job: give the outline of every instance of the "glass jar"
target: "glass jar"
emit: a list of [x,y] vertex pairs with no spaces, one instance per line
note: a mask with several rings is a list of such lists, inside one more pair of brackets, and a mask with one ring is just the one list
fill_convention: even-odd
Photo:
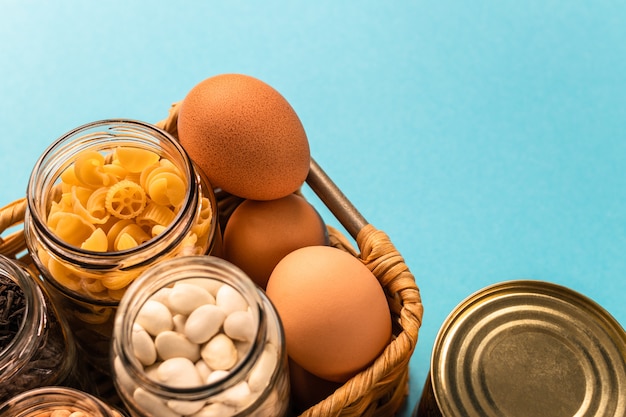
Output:
[[11,399],[0,405],[0,416],[21,417],[39,417],[48,416],[55,411],[60,415],[75,415],[69,413],[76,413],[82,417],[123,417],[122,412],[110,406],[99,399],[85,392],[72,388],[56,386],[49,386],[33,389],[25,392]]
[[24,227],[27,245],[47,287],[67,318],[78,345],[89,362],[101,371],[109,372],[109,351],[115,310],[128,285],[149,266],[168,258],[181,255],[210,253],[219,246],[219,231],[217,227],[217,208],[212,188],[177,141],[165,132],[147,123],[129,120],[103,120],[81,126],[60,137],[42,154],[33,169],[27,188],[27,207]]
[[[130,414],[136,417],[159,416],[177,417],[190,415],[283,416],[288,412],[290,394],[287,361],[282,324],[271,302],[243,271],[223,259],[211,256],[191,256],[172,259],[150,268],[130,287],[117,312],[112,345],[113,380],[117,391]],[[198,294],[204,291],[212,294],[212,307],[226,311],[222,324],[208,319],[202,321],[202,327],[207,328],[216,325],[217,333],[209,339],[196,340],[189,330],[194,313],[208,306],[195,304],[192,313],[180,313],[175,306],[180,295],[180,288],[190,284],[198,289],[187,294]],[[160,332],[152,330],[148,344],[154,342],[158,353],[157,359],[145,360],[145,355],[137,353],[144,350],[146,338],[138,335],[153,326],[154,322],[146,323],[140,319],[149,302],[168,306],[175,323]],[[224,340],[224,334],[232,335],[237,351],[237,360],[229,367],[223,367],[212,359],[225,357],[226,349],[213,350],[207,347],[218,339]],[[169,354],[159,343],[159,338],[179,332],[178,345],[187,345],[192,339],[200,352]],[[239,342],[229,329],[232,315],[250,314],[250,334],[247,342]],[[230,300],[239,298],[246,302],[237,309],[228,307],[227,293],[231,293]],[[156,310],[152,310],[151,318],[156,322]]]
[[0,402],[8,399],[26,390],[46,385],[75,385],[78,379],[78,370],[75,346],[66,324],[51,304],[44,289],[27,268],[0,254]]

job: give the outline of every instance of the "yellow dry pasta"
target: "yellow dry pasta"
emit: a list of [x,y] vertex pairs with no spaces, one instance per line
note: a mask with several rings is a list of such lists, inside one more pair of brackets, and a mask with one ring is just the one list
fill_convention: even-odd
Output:
[[74,186],[71,193],[72,205],[72,212],[84,218],[88,222],[95,225],[105,224],[108,220],[110,214],[105,210],[100,210],[97,201],[93,201],[92,197],[99,198],[101,197],[103,202],[106,194],[106,188],[102,187],[93,192],[90,190],[85,194],[85,188]]
[[151,228],[155,225],[167,226],[175,219],[175,212],[166,206],[158,204],[152,201],[149,201],[145,209],[136,219],[137,224],[147,229]]
[[114,243],[114,251],[120,251],[129,249],[138,245],[145,242],[150,239],[150,235],[143,230],[140,226],[134,223],[131,223],[121,229],[118,234],[115,238]]
[[177,174],[170,172],[162,172],[150,177],[146,185],[148,193],[151,199],[160,204],[165,206],[169,205],[177,207],[183,202],[187,191],[186,182]]
[[196,223],[192,228],[192,231],[200,237],[204,237],[209,233],[211,226],[211,222],[213,214],[209,198],[203,197],[201,200],[201,207]]
[[[151,150],[129,146],[122,146],[106,151],[87,150],[80,153],[74,162],[63,170],[57,183],[51,188],[47,225],[56,236],[67,243],[91,252],[116,252],[132,249],[162,234],[175,219],[187,195],[188,180],[173,162]],[[40,252],[40,258],[56,281],[70,290],[117,300],[121,299],[127,287],[142,271],[101,271],[63,263],[60,259],[52,258],[43,248]],[[200,253],[199,243],[207,238],[213,214],[210,201],[204,197],[200,203],[194,226],[174,255]]]
[[127,287],[138,275],[138,273],[124,272],[118,272],[114,273],[111,273],[106,276],[102,278],[102,283],[107,289],[112,290],[119,290]]
[[128,171],[132,173],[139,173],[150,166],[156,163],[160,160],[160,155],[152,151],[145,149],[125,146],[121,146],[116,148],[114,157],[119,161],[120,165]]
[[89,278],[85,278],[80,280],[81,287],[85,292],[93,294],[97,294],[103,292],[107,290],[100,279]]
[[70,244],[78,247],[92,234],[95,229],[93,225],[80,216],[74,213],[64,212],[57,212],[48,217],[48,223],[49,226],[60,239]]
[[81,249],[98,252],[107,252],[108,248],[108,240],[106,235],[102,228],[96,228],[92,234],[81,244]]
[[106,186],[110,184],[111,180],[110,176],[102,170],[105,160],[103,155],[96,151],[83,151],[77,158],[74,164],[74,174],[81,185],[89,186],[93,187]]
[[93,223],[101,224],[105,224],[110,219],[110,215],[105,206],[106,198],[108,191],[108,187],[100,187],[91,193],[86,203],[85,207],[90,215],[95,219],[98,219]]
[[115,242],[117,238],[121,232],[125,227],[135,223],[131,220],[128,219],[124,220],[119,220],[113,224],[110,228],[107,233],[108,247],[108,251],[115,251]]
[[50,272],[58,283],[71,290],[76,291],[80,290],[81,286],[79,278],[75,277],[70,269],[66,267],[63,263],[59,262],[56,258],[50,257],[47,263],[47,267]]
[[145,207],[147,202],[146,194],[140,185],[128,180],[123,180],[110,187],[105,198],[105,207],[110,214],[120,219],[132,219],[141,213]]

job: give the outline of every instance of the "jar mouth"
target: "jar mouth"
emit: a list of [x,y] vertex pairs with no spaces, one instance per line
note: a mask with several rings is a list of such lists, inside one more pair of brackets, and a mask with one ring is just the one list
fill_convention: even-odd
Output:
[[[61,248],[60,255],[67,261],[80,263],[94,270],[123,270],[127,267],[141,266],[154,259],[143,259],[135,255],[147,248],[163,246],[160,250],[164,251],[177,245],[183,239],[191,225],[185,225],[187,229],[183,231],[178,220],[196,209],[198,202],[197,194],[192,191],[198,187],[200,181],[194,169],[193,164],[183,148],[171,135],[148,123],[129,119],[108,119],[85,124],[74,129],[59,138],[46,149],[35,165],[28,183],[27,213],[41,235],[42,239],[50,245]],[[80,152],[88,150],[102,151],[112,151],[115,147],[125,145],[153,151],[164,157],[176,160],[176,164],[188,181],[183,202],[175,217],[159,234],[132,248],[119,250],[102,252],[84,249],[68,243],[51,230],[47,224],[48,212],[55,186],[59,180],[62,172],[73,163]]]
[[112,411],[100,400],[92,395],[74,388],[57,386],[46,386],[32,389],[19,394],[0,406],[0,413],[7,411],[13,412],[16,417],[25,417],[57,409],[61,409],[70,407],[74,408],[79,407],[81,411],[88,413],[96,417],[104,417],[112,415]]
[[[263,349],[255,349],[254,346],[263,346],[267,328],[267,315],[263,308],[264,297],[258,292],[262,291],[238,268],[225,260],[210,256],[184,256],[167,260],[151,267],[142,274],[129,289],[121,301],[115,319],[112,355],[118,355],[122,361],[128,365],[127,370],[135,378],[142,381],[144,387],[153,392],[187,400],[200,399],[236,384],[240,378],[251,370],[261,355]],[[158,382],[147,375],[143,367],[132,353],[132,331],[139,309],[158,290],[188,278],[204,278],[216,280],[237,290],[248,302],[255,321],[258,325],[251,347],[243,358],[232,368],[225,377],[214,382],[191,388],[179,388]]]

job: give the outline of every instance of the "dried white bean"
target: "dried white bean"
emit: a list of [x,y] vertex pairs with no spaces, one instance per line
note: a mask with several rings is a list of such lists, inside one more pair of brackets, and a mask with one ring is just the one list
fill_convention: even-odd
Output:
[[154,336],[158,335],[159,333],[173,328],[172,316],[168,307],[161,303],[150,299],[151,300],[146,301],[139,311],[135,322],[140,325],[150,334]]
[[134,399],[142,410],[148,415],[163,417],[182,417],[170,409],[160,398],[153,394],[148,392],[141,388],[137,388],[132,395]]
[[191,360],[184,358],[178,357],[163,361],[158,367],[157,374],[159,381],[167,385],[178,388],[188,388],[200,386],[204,383],[196,370],[195,364]]
[[166,401],[169,408],[177,413],[184,415],[191,415],[197,412],[203,408],[206,403],[207,402],[203,400],[195,401],[173,400]]
[[257,327],[251,312],[247,310],[245,311],[235,311],[228,315],[224,321],[224,333],[232,339],[240,341],[252,341],[256,335]]
[[220,333],[207,342],[201,350],[201,355],[202,357],[210,368],[216,370],[228,370],[236,364],[237,360],[237,350],[232,340],[222,333]]
[[229,375],[229,372],[225,370],[215,370],[210,373],[206,379],[206,383],[209,384],[219,381],[225,378]]
[[217,293],[218,289],[222,286],[222,282],[218,280],[209,279],[201,278],[189,278],[178,282],[194,285],[204,289],[208,292],[214,297]]
[[205,304],[195,309],[188,317],[184,329],[184,333],[191,342],[202,344],[206,342],[216,335],[224,322],[226,316],[223,310],[219,307],[213,304]]
[[173,330],[179,333],[184,333],[185,324],[187,319],[187,316],[181,314],[177,314],[173,316]]
[[190,341],[182,334],[172,331],[165,331],[158,334],[155,339],[155,346],[159,357],[165,360],[177,357],[182,357],[194,362],[200,358],[200,346]]
[[200,306],[206,304],[215,304],[215,299],[208,291],[198,288],[198,286],[182,282],[178,282],[174,286],[169,294],[168,301],[172,312],[187,315]]
[[278,359],[276,348],[272,344],[267,344],[264,349],[260,357],[250,372],[248,379],[248,385],[252,391],[261,391],[268,383],[276,366]]
[[249,387],[246,381],[242,381],[228,388],[214,397],[214,401],[225,403],[223,404],[231,405],[238,408],[243,407],[249,403],[251,399],[251,392]]
[[195,364],[197,372],[201,377],[203,381],[206,381],[208,377],[212,371],[208,366],[204,360],[198,360]]
[[192,415],[191,417],[228,417],[234,415],[236,411],[234,407],[218,402],[209,404],[202,409],[198,412]]
[[248,304],[244,297],[236,290],[232,287],[228,285],[222,285],[218,290],[215,298],[216,302],[215,303],[222,308],[227,315],[235,311],[246,311],[248,308]]
[[169,294],[173,288],[169,287],[163,287],[154,293],[150,298],[152,300],[160,302],[169,308],[168,297],[169,299]]
[[144,328],[137,323],[133,324],[132,343],[133,352],[137,359],[145,366],[153,364],[157,358],[157,352],[153,341],[150,335],[146,332]]

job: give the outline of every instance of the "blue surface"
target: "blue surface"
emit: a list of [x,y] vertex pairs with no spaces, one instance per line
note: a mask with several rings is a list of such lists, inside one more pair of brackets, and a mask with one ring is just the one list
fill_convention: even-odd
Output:
[[[616,1],[534,1],[465,2],[461,1],[337,2],[258,2],[68,1],[2,0],[0,19],[0,124],[3,133],[0,142],[0,204],[4,205],[24,195],[27,180],[35,160],[52,140],[80,124],[110,117],[125,117],[155,122],[165,117],[171,102],[179,100],[200,80],[219,73],[238,72],[258,77],[278,89],[296,109],[306,129],[314,157],[372,225],[387,232],[415,275],[426,307],[419,343],[411,362],[411,391],[403,416],[407,416],[421,392],[435,335],[446,315],[467,295],[492,283],[517,278],[541,279],[563,284],[592,298],[626,325],[626,174],[626,4]],[[333,220],[314,197],[310,198],[331,224]]]

